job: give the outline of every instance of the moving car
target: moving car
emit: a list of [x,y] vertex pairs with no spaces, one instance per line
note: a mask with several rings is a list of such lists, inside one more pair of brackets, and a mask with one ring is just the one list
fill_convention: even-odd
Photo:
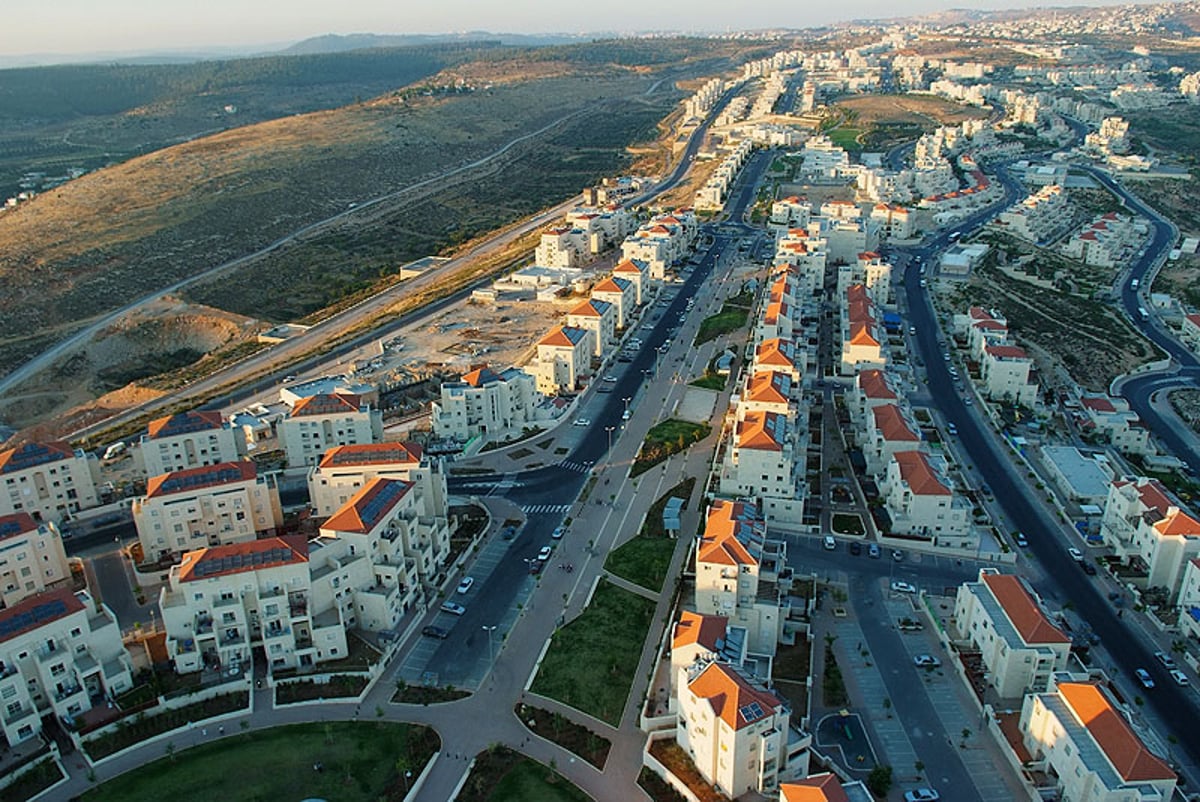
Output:
[[914,666],[922,668],[936,668],[941,666],[941,661],[937,658],[928,654],[920,654],[913,657]]
[[1081,562],[1084,560],[1084,556],[1080,550],[1074,547],[1069,547],[1068,552],[1071,558],[1072,559],[1077,562]]
[[448,637],[449,631],[440,627],[432,625],[423,627],[421,635],[441,639]]
[[470,590],[474,583],[474,578],[470,576],[465,576],[460,582],[457,588],[457,593],[462,594],[466,594]]
[[440,606],[440,610],[452,614],[462,616],[466,611],[464,606],[449,601],[445,601]]
[[1084,573],[1090,576],[1095,576],[1097,573],[1097,568],[1093,563],[1084,561],[1080,564]]
[[1026,548],[1028,545],[1028,541],[1024,534],[1018,531],[1015,536],[1015,542],[1018,547],[1022,548]]
[[1189,678],[1181,671],[1177,669],[1170,670],[1169,674],[1176,684],[1180,686],[1186,686],[1190,685]]
[[917,591],[915,586],[907,582],[898,580],[894,580],[891,584],[891,589],[896,592],[907,593],[916,593]]
[[585,427],[591,425],[590,419],[584,418],[578,418],[574,420],[572,425],[580,427]]
[[1137,679],[1145,689],[1153,689],[1155,685],[1154,681],[1146,670],[1142,668],[1137,668],[1134,673]]
[[1173,658],[1165,652],[1161,651],[1157,651],[1153,654],[1165,668],[1170,669],[1176,668],[1176,664]]

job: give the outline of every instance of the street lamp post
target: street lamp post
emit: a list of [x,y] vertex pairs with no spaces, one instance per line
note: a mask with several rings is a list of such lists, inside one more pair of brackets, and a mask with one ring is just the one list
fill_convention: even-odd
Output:
[[612,447],[612,434],[615,430],[616,426],[606,426],[605,429],[607,436],[608,442],[607,451],[611,453]]
[[482,629],[488,633],[489,657],[489,664],[493,662],[494,658],[492,634],[498,626],[496,624],[491,626],[482,626]]
[[624,404],[624,411],[627,415],[629,408],[629,404],[632,399],[629,397],[623,397],[622,400]]

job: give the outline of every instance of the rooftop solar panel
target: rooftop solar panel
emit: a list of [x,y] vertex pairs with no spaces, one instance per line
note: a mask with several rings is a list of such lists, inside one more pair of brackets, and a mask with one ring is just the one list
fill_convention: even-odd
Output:
[[21,613],[0,620],[0,640],[6,639],[26,630],[61,617],[67,613],[66,603],[61,599],[54,599],[35,606]]

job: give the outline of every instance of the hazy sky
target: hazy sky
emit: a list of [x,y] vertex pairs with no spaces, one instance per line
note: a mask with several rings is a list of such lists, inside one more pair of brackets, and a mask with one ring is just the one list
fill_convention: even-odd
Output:
[[649,3],[638,0],[609,0],[594,4],[541,0],[203,0],[7,0],[0,21],[0,57],[39,53],[108,53],[162,51],[195,48],[289,43],[324,33],[430,33],[470,30],[518,33],[665,30],[736,30],[769,27],[804,27],[847,19],[905,15],[952,7],[993,8],[1037,5],[1036,0],[911,0],[903,5],[883,0],[848,0],[836,3],[818,3],[795,0],[697,0]]

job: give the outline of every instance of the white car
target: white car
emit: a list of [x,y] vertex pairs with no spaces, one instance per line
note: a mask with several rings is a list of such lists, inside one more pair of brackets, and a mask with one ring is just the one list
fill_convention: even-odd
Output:
[[550,537],[554,540],[561,540],[565,533],[565,526],[557,526]]
[[469,592],[475,581],[473,577],[467,576],[461,580],[457,588],[457,593],[461,594],[465,594]]
[[590,419],[584,418],[578,418],[573,421],[573,426],[582,427],[586,427],[591,425]]
[[444,612],[460,616],[466,612],[465,607],[450,601],[446,601],[441,604],[440,609]]
[[914,585],[900,580],[896,580],[891,582],[891,591],[905,593],[916,593],[917,589]]
[[920,788],[906,792],[904,798],[905,802],[938,802],[940,795],[936,790],[928,788]]
[[1083,553],[1078,549],[1074,547],[1067,549],[1071,559],[1077,562],[1082,562],[1084,558]]
[[551,546],[543,546],[539,551],[537,556],[537,560],[544,562],[549,560],[552,552]]
[[1147,689],[1152,689],[1155,687],[1155,683],[1149,673],[1145,669],[1139,668],[1134,672],[1137,679],[1142,686]]
[[1169,674],[1177,685],[1182,686],[1186,686],[1190,685],[1189,678],[1181,671],[1177,669],[1170,670]]
[[1155,658],[1167,669],[1172,669],[1176,668],[1176,664],[1173,658],[1165,652],[1161,651],[1156,651],[1154,654]]
[[928,654],[920,654],[913,657],[914,666],[921,668],[937,668],[941,666],[941,661],[937,658]]

